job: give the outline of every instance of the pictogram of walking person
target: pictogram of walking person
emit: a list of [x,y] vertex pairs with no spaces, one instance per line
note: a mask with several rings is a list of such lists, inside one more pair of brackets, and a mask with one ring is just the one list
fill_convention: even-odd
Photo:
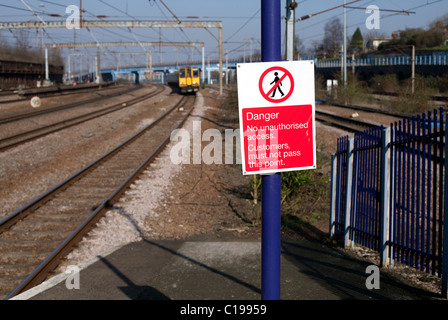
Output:
[[[271,96],[272,98],[274,97],[277,90],[278,89],[281,94],[282,98],[284,95],[284,94],[281,89],[280,86],[282,86],[282,82],[280,82],[279,85],[277,85],[273,92]],[[271,85],[275,83],[275,84],[281,79],[278,76],[278,72],[274,72],[275,78],[270,84]]]

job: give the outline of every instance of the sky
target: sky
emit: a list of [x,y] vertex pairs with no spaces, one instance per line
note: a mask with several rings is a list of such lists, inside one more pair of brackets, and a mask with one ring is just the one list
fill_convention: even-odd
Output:
[[[228,52],[229,59],[244,56],[261,49],[261,0],[82,0],[0,0],[0,22],[17,21],[64,20],[70,15],[65,12],[68,5],[80,6],[81,1],[85,20],[175,20],[175,17],[182,21],[222,21],[223,53]],[[351,36],[358,26],[365,37],[374,33],[378,35],[390,36],[392,32],[409,28],[427,28],[430,23],[448,13],[448,0],[361,0],[351,4],[352,0],[346,0],[349,6],[358,8],[347,8],[347,35]],[[203,29],[184,28],[180,30],[164,28],[150,30],[139,28],[130,29],[120,28],[108,29],[92,28],[88,30],[49,29],[44,33],[33,30],[27,31],[31,44],[36,46],[43,42],[48,43],[124,41],[129,42],[157,42],[161,40],[165,42],[205,42],[205,59],[218,59],[218,32],[217,28]],[[344,8],[338,6],[343,5],[344,0],[297,0],[298,6],[295,11],[296,19],[312,13],[312,18],[295,22],[295,32],[307,49],[323,39],[325,23],[336,17],[343,21]],[[199,61],[203,58],[200,49],[167,47],[152,47],[152,62],[156,64],[180,61]],[[117,52],[124,52],[121,63],[143,62],[145,58],[141,47],[123,48],[103,48],[105,56],[103,63],[117,64]],[[370,5],[376,5],[380,10],[380,19],[376,29],[367,29],[365,20],[371,15],[364,9]],[[12,43],[18,38],[16,31],[3,30],[0,36]],[[282,35],[284,39],[285,31],[286,0],[281,0]],[[64,54],[95,52],[90,49],[65,49]],[[409,11],[409,15],[388,10]],[[282,49],[285,44],[282,38]],[[102,18],[96,16],[108,16]]]

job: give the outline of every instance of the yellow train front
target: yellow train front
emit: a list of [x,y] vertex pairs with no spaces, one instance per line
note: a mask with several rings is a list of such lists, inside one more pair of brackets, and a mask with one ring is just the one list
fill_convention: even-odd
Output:
[[[181,93],[191,93],[199,91],[200,83],[200,69],[197,67],[182,67],[178,69],[175,75],[173,74],[173,78],[175,76],[175,85],[177,86]],[[168,81],[172,83],[174,81]]]

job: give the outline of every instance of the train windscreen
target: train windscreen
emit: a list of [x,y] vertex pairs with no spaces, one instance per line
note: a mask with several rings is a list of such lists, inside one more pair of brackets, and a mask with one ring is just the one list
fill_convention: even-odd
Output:
[[183,68],[179,70],[179,77],[184,78],[185,78],[185,69]]

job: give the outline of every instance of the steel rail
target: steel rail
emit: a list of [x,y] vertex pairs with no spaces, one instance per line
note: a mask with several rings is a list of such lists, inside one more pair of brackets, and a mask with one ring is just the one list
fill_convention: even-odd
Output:
[[[93,89],[98,89],[98,87],[84,87],[86,88],[82,88],[78,91],[69,91],[63,90],[51,92],[36,93],[35,95],[41,97],[49,97],[66,96],[71,95],[78,94],[81,92],[86,92]],[[0,104],[6,104],[19,102],[23,102],[28,100],[28,96],[29,97],[34,95],[32,94],[21,95],[18,93],[14,95],[15,99],[5,100],[0,100]],[[19,96],[19,98],[16,97]]]
[[18,102],[22,102],[27,100],[27,99],[23,97],[24,98],[18,98],[7,100],[0,100],[0,104],[6,104]]
[[329,113],[322,111],[315,110],[316,120],[319,120],[323,122],[327,122],[333,125],[348,131],[353,132],[357,132],[362,131],[366,129],[378,126],[377,124],[360,120],[344,117]]
[[380,114],[395,117],[401,118],[406,117],[406,115],[396,112],[391,112],[375,108],[368,107],[355,105],[349,104],[343,104],[331,103],[330,105],[337,107],[348,109],[350,109],[367,112]]
[[16,93],[20,96],[43,95],[53,94],[57,93],[76,92],[83,90],[97,88],[106,87],[114,84],[117,82],[111,81],[107,82],[98,83],[84,84],[79,84],[75,86],[58,86],[60,85],[36,88],[31,88],[21,89]]
[[[0,104],[5,104],[9,103],[22,102],[27,100],[29,96],[35,95],[41,97],[47,97],[66,96],[75,94],[79,94],[81,92],[87,92],[93,89],[98,89],[101,86],[96,85],[94,86],[84,86],[76,89],[72,89],[73,87],[63,88],[58,86],[57,89],[47,91],[43,91],[39,92],[37,88],[35,89],[27,89],[28,91],[21,90],[14,93],[10,93],[6,95],[13,95],[16,99],[4,100],[0,100]],[[101,85],[103,87],[110,86],[116,82],[108,82],[110,83],[105,83]],[[2,95],[0,91],[0,93],[0,98]],[[18,95],[21,98],[17,98]]]
[[[335,106],[343,108],[358,110],[362,111],[378,113],[380,114],[401,118],[410,116],[403,113],[384,110],[369,107],[350,104],[333,103],[329,102],[329,105]],[[438,95],[433,95],[429,97],[430,102],[431,101],[441,101],[446,102],[448,101],[448,97],[446,96],[441,95],[437,96]],[[386,93],[374,92],[373,95],[386,96],[384,97],[391,96],[398,96],[398,94],[396,93]],[[385,100],[383,99],[379,98],[376,100]]]
[[[80,101],[47,108],[43,109],[39,109],[28,112],[20,113],[11,116],[0,118],[0,124],[4,124],[28,118],[30,117],[43,115],[49,113],[60,111],[68,109],[75,107],[80,106],[80,104],[86,104],[96,102],[106,98],[112,98],[120,95],[129,93],[137,90],[142,87],[134,86],[123,91],[110,94],[106,96],[101,96],[90,99],[84,101]],[[24,101],[27,99],[16,100],[19,101]],[[75,93],[79,95],[79,92]]]
[[147,94],[130,100],[125,103],[120,103],[98,110],[69,119],[64,120],[45,126],[41,127],[12,136],[0,140],[0,152],[13,147],[38,138],[73,126],[99,117],[104,115],[110,113],[126,108],[151,97],[155,96],[163,91],[163,87],[159,87],[156,91]]
[[[57,267],[61,258],[68,254],[72,248],[89,232],[104,214],[108,208],[112,206],[113,202],[123,194],[129,186],[141,173],[156,156],[160,153],[170,140],[170,133],[164,139],[138,167],[88,216],[49,256],[42,261],[38,267],[27,276],[23,282],[12,291],[6,298],[7,300],[29,289],[45,280],[49,273]],[[78,180],[94,167],[96,167],[106,159],[111,157],[119,151],[142,135],[149,129],[153,127],[174,110],[187,103],[185,95],[180,102],[172,107],[146,127],[112,150],[79,171],[61,183],[0,222],[0,233],[3,231],[6,225],[10,226],[27,215],[27,211],[37,206],[43,201],[47,199],[53,194],[70,183],[71,181]],[[176,128],[180,128],[192,112],[193,105],[177,124]]]

